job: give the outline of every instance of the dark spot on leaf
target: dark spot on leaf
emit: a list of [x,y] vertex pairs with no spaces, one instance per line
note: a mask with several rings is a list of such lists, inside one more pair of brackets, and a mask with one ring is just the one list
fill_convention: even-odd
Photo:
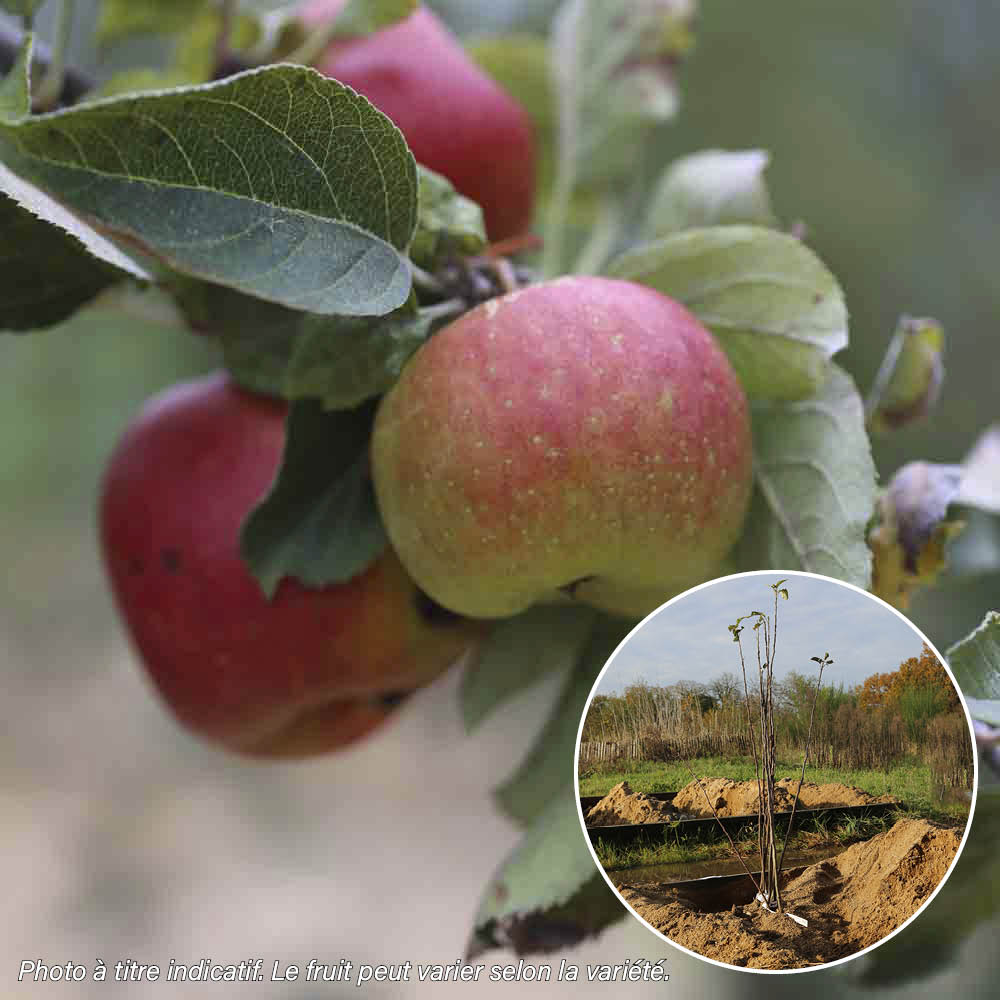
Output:
[[498,921],[499,937],[518,955],[552,952],[568,948],[580,943],[587,935],[587,930],[578,922],[570,918],[562,917],[554,918],[542,913],[534,913],[522,916],[511,916]]
[[595,579],[593,575],[581,577],[558,589],[560,589],[569,596],[575,598],[577,589],[582,585]]
[[401,691],[399,692],[391,692],[377,696],[375,700],[378,706],[388,709],[393,709],[399,706],[409,698],[412,692],[408,691]]
[[164,548],[161,552],[161,562],[163,567],[167,572],[172,573],[178,572],[181,566],[181,554],[180,550],[173,548]]

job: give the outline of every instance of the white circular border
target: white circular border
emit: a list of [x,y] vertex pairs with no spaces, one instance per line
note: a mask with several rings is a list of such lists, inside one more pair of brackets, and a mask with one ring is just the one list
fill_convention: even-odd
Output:
[[[880,598],[857,586],[825,575],[793,570],[762,570],[731,574],[697,585],[670,599],[635,625],[613,651],[595,680],[583,711],[577,733],[573,760],[576,807],[583,834],[589,851],[599,872],[626,910],[647,929],[675,948],[697,959],[727,970],[768,975],[791,975],[826,970],[864,956],[899,934],[928,907],[948,880],[964,849],[973,822],[979,789],[979,758],[972,719],[965,697],[945,658],[921,630],[900,611]],[[930,648],[944,667],[957,692],[967,721],[973,752],[973,784],[969,815],[958,850],[947,871],[929,897],[905,922],[875,943],[850,955],[824,964],[794,969],[767,969],[738,966],[716,960],[684,947],[654,928],[627,903],[611,880],[598,858],[588,832],[580,799],[579,759],[584,723],[597,687],[621,650],[645,624],[675,603],[698,591],[729,580],[759,576],[775,577],[786,574],[790,577],[810,577],[852,590],[879,604],[905,622]]]

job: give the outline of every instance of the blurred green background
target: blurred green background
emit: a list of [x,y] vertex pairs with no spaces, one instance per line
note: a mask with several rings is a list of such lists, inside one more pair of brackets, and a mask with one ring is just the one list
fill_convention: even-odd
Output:
[[[515,833],[493,820],[482,772],[464,772],[449,741],[462,739],[450,710],[452,689],[434,691],[404,717],[387,744],[341,761],[258,770],[204,749],[173,729],[135,674],[103,585],[94,535],[94,511],[102,463],[139,403],[156,389],[216,364],[215,348],[195,336],[132,314],[94,309],[59,328],[27,336],[0,335],[0,559],[0,657],[4,687],[0,749],[0,802],[16,818],[3,832],[5,866],[24,849],[29,867],[62,863],[94,868],[71,892],[62,882],[7,874],[12,920],[30,905],[35,950],[45,949],[47,928],[80,945],[77,960],[92,962],[107,928],[138,919],[155,935],[157,912],[173,898],[151,869],[172,856],[168,844],[150,855],[142,831],[182,823],[195,858],[203,805],[217,819],[227,795],[259,833],[258,857],[291,857],[297,877],[322,880],[341,867],[348,882],[356,864],[324,839],[334,818],[357,810],[330,804],[341,780],[358,795],[372,782],[375,796],[439,782],[434,766],[480,795],[477,817],[500,830],[445,867],[452,939],[435,938],[423,961],[454,961],[465,939],[452,932],[468,923],[482,882]],[[999,418],[996,250],[1000,205],[1000,132],[994,122],[1000,99],[1000,6],[988,0],[781,1],[703,0],[696,51],[683,72],[684,110],[665,141],[677,155],[703,148],[766,148],[773,155],[768,177],[780,217],[806,223],[809,241],[842,281],[851,312],[851,346],[840,359],[866,391],[901,312],[942,319],[949,337],[944,392],[934,417],[875,444],[883,479],[907,460],[959,461],[985,426]],[[958,556],[978,573],[950,577],[915,601],[909,616],[942,649],[977,625],[988,607],[997,607],[1000,575],[989,568],[1000,548],[995,521],[979,517]],[[472,34],[548,18],[552,0],[435,3]],[[525,704],[471,751],[499,777],[524,748],[532,707]],[[290,909],[269,941],[307,941],[346,955],[329,924],[303,932]],[[621,931],[589,949],[591,961],[615,949],[629,957],[657,950],[644,932]],[[388,961],[412,958],[397,922],[370,930],[371,952]],[[108,73],[87,44],[95,4],[80,1],[73,59]],[[995,959],[972,946],[955,982],[978,990]],[[417,866],[441,848],[429,826],[408,842]],[[250,942],[234,933],[203,945],[236,962]],[[408,866],[402,866],[395,902],[420,919]],[[672,990],[695,986],[697,963],[679,961]],[[319,914],[342,891],[334,881],[312,888]],[[715,972],[708,982],[750,989],[748,978]],[[6,942],[2,978],[12,983],[17,954]],[[172,940],[191,947],[179,960],[196,961],[199,941],[181,935]],[[408,761],[410,737],[424,741],[416,762]],[[135,59],[144,47],[130,44],[116,58]],[[45,36],[54,4],[47,3],[39,23]],[[197,884],[211,883],[214,867],[206,862]],[[940,981],[915,991],[931,995],[949,985]],[[326,795],[319,812],[300,798]],[[347,894],[364,906],[360,883]],[[83,907],[97,893],[103,910]],[[131,936],[106,937],[125,947]]]

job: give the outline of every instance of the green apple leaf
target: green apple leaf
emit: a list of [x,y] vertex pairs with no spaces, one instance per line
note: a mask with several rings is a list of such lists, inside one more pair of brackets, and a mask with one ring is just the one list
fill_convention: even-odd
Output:
[[1000,698],[1000,611],[991,611],[977,629],[951,647],[945,655],[963,694],[970,698],[994,700]]
[[479,205],[456,192],[453,186],[446,178],[423,166],[418,166],[419,190],[419,207],[417,227],[409,252],[414,262],[425,269],[434,270],[441,257],[448,254],[456,254],[466,256],[477,254],[486,246],[487,241],[482,211]]
[[95,36],[98,45],[109,45],[138,34],[170,34],[182,32],[205,10],[211,5],[212,0],[102,0]]
[[581,645],[576,662],[553,712],[531,750],[513,774],[495,792],[498,803],[507,815],[522,824],[531,823],[553,798],[566,794],[572,783],[572,765],[577,734],[589,696],[598,675],[615,649],[635,624],[601,615],[595,622],[585,644]]
[[927,415],[936,403],[944,375],[942,357],[944,346],[944,332],[937,320],[904,316],[900,319],[866,405],[869,429],[877,434],[896,429]]
[[376,505],[368,464],[368,444],[375,407],[367,405],[351,411],[326,412],[313,400],[292,404],[287,419],[287,438],[281,466],[270,492],[248,517],[241,532],[241,553],[267,596],[273,596],[281,579],[292,576],[306,585],[315,587],[344,582],[366,570],[386,548],[386,537]]
[[645,216],[640,233],[643,241],[651,241],[682,230],[720,225],[744,224],[768,227],[777,224],[767,186],[763,175],[770,158],[764,150],[733,151],[707,150],[677,159],[662,174],[656,186],[648,212]]
[[351,90],[307,68],[281,65],[240,74],[224,81],[201,86],[100,101],[0,125],[0,156],[12,171],[46,191],[62,205],[176,270],[293,308],[325,314],[381,315],[401,306],[410,294],[410,266],[402,252],[412,237],[416,219],[416,168],[402,135],[390,120]]
[[471,732],[499,706],[539,680],[544,674],[574,664],[593,628],[596,612],[580,605],[540,605],[500,623],[481,644],[463,676],[460,697],[466,731]]
[[170,279],[168,290],[190,327],[199,334],[216,339],[222,350],[224,366],[238,383],[250,391],[283,398],[287,368],[306,313],[248,296],[226,287],[178,276]]
[[875,507],[876,474],[865,429],[862,403],[850,376],[835,367],[821,393],[812,399],[783,403],[758,403],[753,409],[755,491],[744,532],[733,556],[739,569],[800,569],[834,577],[867,588],[870,581],[871,559],[864,532]]
[[427,338],[434,318],[426,313],[404,308],[390,315],[376,319],[341,318],[310,316],[305,318],[285,375],[283,390],[285,397],[292,399],[315,397],[329,410],[349,409],[385,392],[397,379],[405,363]]
[[[0,164],[0,304],[0,330],[22,331],[46,328],[67,318],[125,272],[138,276],[144,273],[119,250]],[[0,121],[14,120],[29,113],[32,40],[29,34],[24,40],[14,65],[0,84]]]
[[569,757],[564,761],[567,780],[564,793],[550,799],[514,851],[506,858],[488,884],[480,903],[466,953],[470,960],[494,948],[510,948],[520,955],[563,949],[576,944],[626,916],[626,910],[599,873],[587,846],[569,783]]
[[[50,327],[68,318],[110,284],[122,277],[121,273],[90,254],[79,240],[64,230],[39,218],[12,198],[0,194],[0,232],[3,236],[0,246],[0,330],[27,331]],[[4,169],[0,167],[0,191],[13,186]]]
[[[147,272],[117,247],[41,191],[27,183],[0,162],[0,194],[5,194],[15,205],[16,211],[7,205],[5,211],[11,219],[18,218],[20,229],[6,229],[5,250],[12,255],[23,256],[21,267],[27,268],[29,260],[41,268],[40,262],[46,260],[45,251],[52,250],[54,255],[52,263],[55,269],[63,268],[64,279],[56,278],[54,284],[63,284],[67,288],[77,282],[73,275],[78,269],[88,267],[83,262],[86,254],[79,254],[81,246],[90,254],[114,268],[138,278],[149,279]],[[27,35],[22,44],[15,64],[0,84],[0,124],[19,120],[29,113],[30,99],[30,68],[33,45],[32,37]],[[39,247],[28,246],[24,241],[25,225],[31,225],[32,241],[38,239]],[[55,250],[58,239],[65,239],[65,250]],[[24,288],[12,290],[11,295],[24,296]],[[48,233],[48,224],[56,228],[57,234]],[[91,279],[84,279],[81,288],[91,284]],[[8,285],[14,278],[12,271],[7,279]]]
[[828,377],[830,359],[848,343],[847,311],[842,292],[834,276],[811,250],[792,235],[754,226],[718,226],[687,230],[626,252],[609,266],[607,274],[645,284],[683,303],[710,329],[725,350],[751,400],[803,400],[817,392]]

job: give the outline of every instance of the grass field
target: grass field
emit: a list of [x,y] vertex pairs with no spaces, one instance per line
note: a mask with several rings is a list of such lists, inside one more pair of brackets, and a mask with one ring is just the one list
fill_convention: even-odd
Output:
[[[855,786],[872,795],[888,794],[899,798],[907,812],[931,819],[948,820],[960,819],[968,815],[968,802],[963,800],[943,801],[935,795],[929,765],[914,759],[887,770],[843,770],[807,767],[805,779],[816,783],[835,782]],[[755,779],[753,760],[709,757],[685,762],[655,762],[631,761],[623,768],[587,772],[580,782],[580,795],[604,794],[620,781],[627,780],[635,792],[677,791],[692,781],[692,775],[700,777],[724,777],[742,781]],[[791,777],[797,780],[801,767],[801,758],[797,761],[778,761],[777,778]]]
[[[664,830],[664,843],[658,845],[626,846],[605,843],[599,839],[594,848],[603,867],[609,871],[648,865],[658,865],[701,862],[733,857],[729,843],[721,833],[713,840],[690,836],[685,837],[673,830]],[[889,829],[901,815],[897,811],[883,815],[864,817],[846,817],[834,825],[829,818],[810,818],[795,830],[788,843],[789,851],[805,850],[834,845],[845,847],[860,840],[865,840]],[[759,868],[759,843],[754,835],[742,835],[736,842],[741,855]],[[785,827],[779,823],[779,844],[784,842]]]

